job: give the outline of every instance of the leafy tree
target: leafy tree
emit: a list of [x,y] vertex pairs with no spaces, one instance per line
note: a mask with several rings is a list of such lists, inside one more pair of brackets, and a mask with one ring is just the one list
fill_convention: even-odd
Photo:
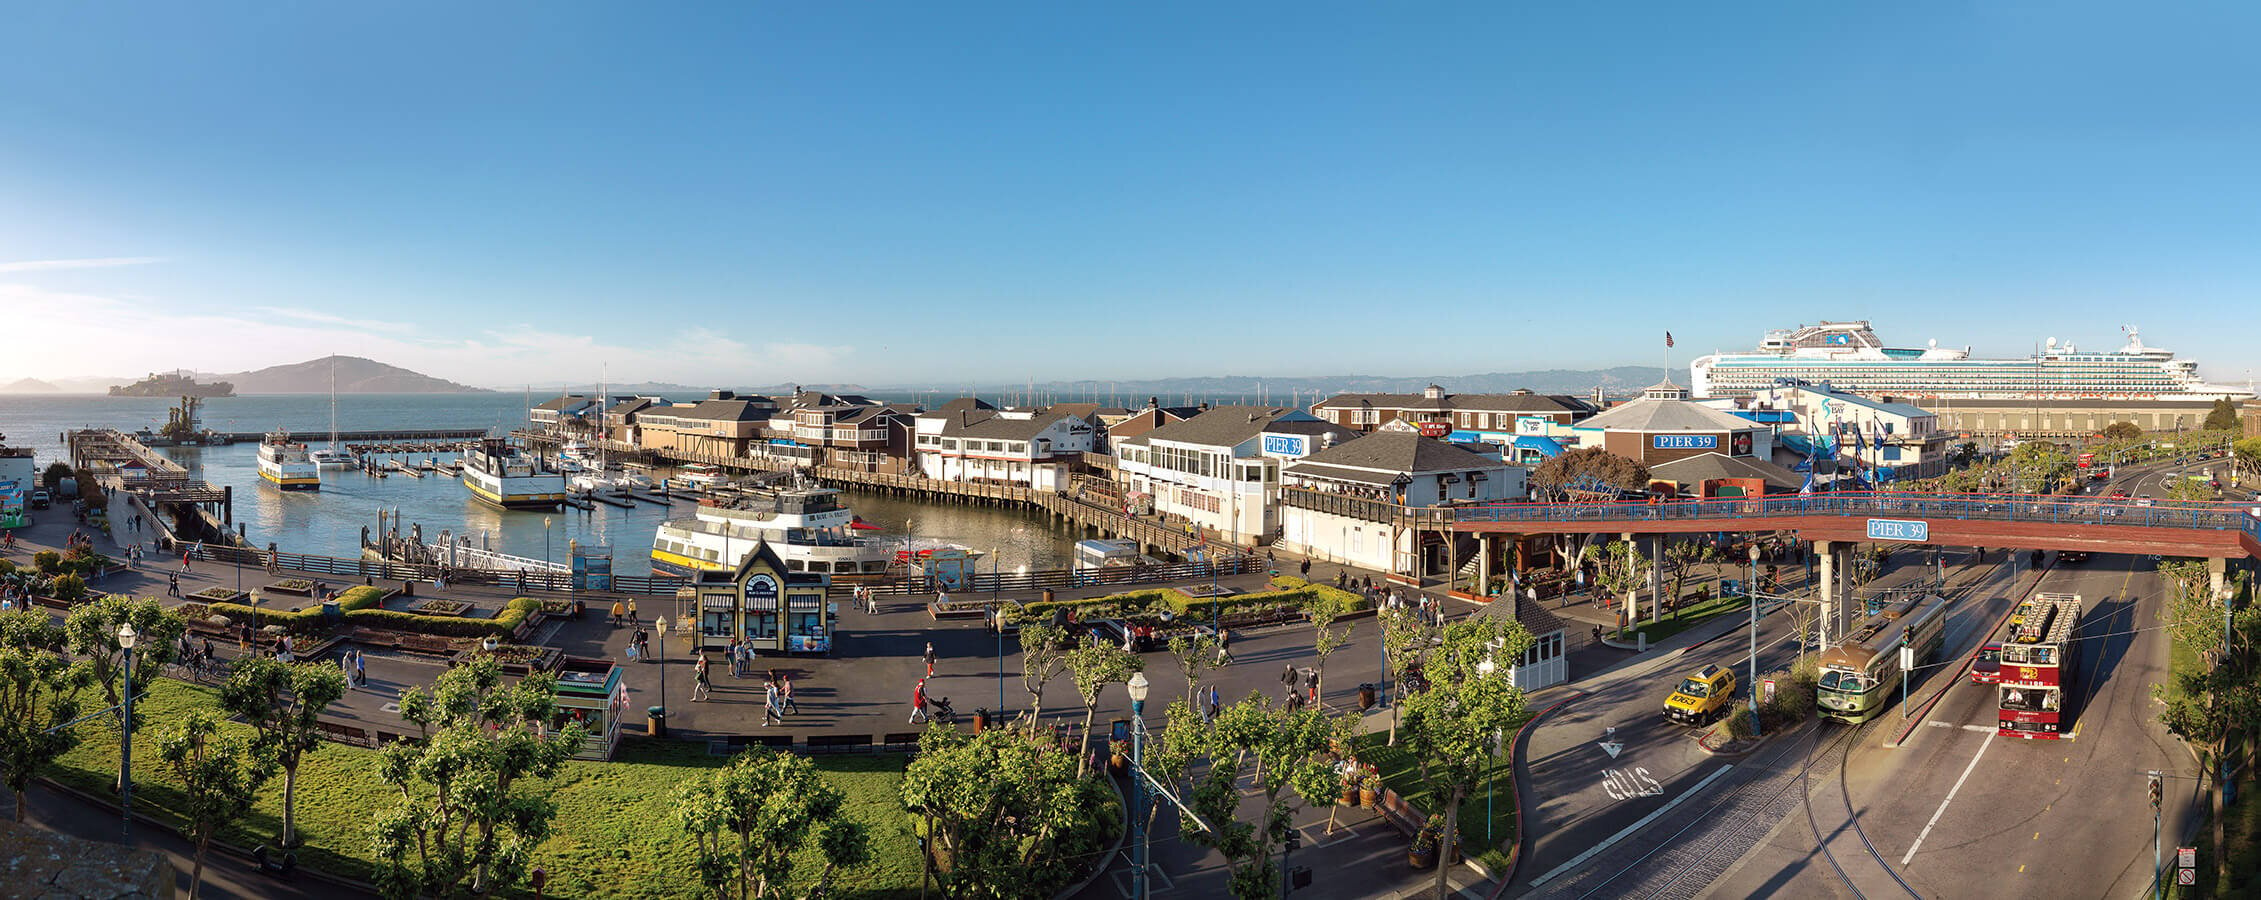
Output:
[[[1148,729],[1140,749],[1140,767],[1155,780],[1181,796],[1187,793],[1186,782],[1191,765],[1202,751],[1208,726],[1195,710],[1195,706],[1182,701],[1172,701],[1165,713],[1165,727],[1159,731]],[[1144,812],[1148,819],[1147,830],[1151,834],[1157,815],[1169,802],[1168,798],[1149,791],[1149,806]]]
[[868,854],[868,842],[860,824],[841,818],[844,795],[824,780],[812,762],[798,755],[757,748],[741,754],[727,766],[690,781],[677,793],[677,821],[696,841],[697,868],[702,882],[716,898],[766,898],[783,896],[791,878],[795,854],[813,842],[834,844],[841,857],[859,860]]
[[1206,634],[1182,635],[1169,639],[1168,646],[1186,679],[1186,703],[1198,706],[1197,695],[1201,673],[1214,666],[1218,657],[1220,642],[1217,636]]
[[[1391,677],[1399,683],[1398,694],[1400,698],[1410,692],[1406,684],[1408,676],[1420,663],[1422,654],[1430,647],[1433,631],[1428,622],[1413,612],[1402,608],[1384,607],[1379,613],[1384,649]],[[1388,744],[1396,745],[1401,704],[1392,703],[1392,722]]]
[[1707,540],[1667,541],[1660,560],[1670,584],[1667,596],[1671,602],[1678,602],[1685,583],[1697,565],[1715,562],[1722,557],[1715,546]]
[[[2249,604],[2231,613],[2225,635],[2221,602],[2211,591],[2211,579],[2203,561],[2163,563],[2159,569],[2170,590],[2162,615],[2171,639],[2181,648],[2213,663],[2203,671],[2177,673],[2175,691],[2154,684],[2153,695],[2165,708],[2159,716],[2170,731],[2188,742],[2209,748],[2207,770],[2218,775],[2226,769],[2229,748],[2242,734],[2250,753],[2261,738],[2253,724],[2261,720],[2261,686],[2255,685],[2252,670],[2256,639],[2261,637],[2261,612]],[[2222,791],[2212,790],[2215,847],[2224,847]],[[2226,854],[2216,853],[2216,883],[2226,884]]]
[[[1096,645],[1086,644],[1068,652],[1067,664],[1086,712],[1082,729],[1083,747],[1089,748],[1092,724],[1102,690],[1109,683],[1126,682],[1131,674],[1143,670],[1143,658],[1111,644],[1103,643]],[[1077,776],[1081,779],[1087,772],[1091,755],[1086,752],[1078,754]]]
[[2108,440],[2124,442],[2141,440],[2144,433],[2141,428],[2131,421],[2118,421],[2109,424],[2102,429],[2100,435]]
[[515,884],[525,875],[530,851],[547,836],[555,808],[547,798],[513,793],[520,779],[552,777],[580,744],[586,731],[576,722],[552,731],[554,677],[534,674],[506,687],[496,658],[484,655],[442,674],[429,689],[412,687],[400,696],[401,715],[419,728],[419,738],[386,745],[380,761],[380,777],[401,792],[398,805],[372,825],[377,888],[388,897],[445,896],[463,889],[490,893]]
[[[1432,794],[1444,807],[1445,823],[1439,846],[1451,848],[1457,831],[1459,808],[1487,772],[1492,741],[1526,711],[1524,692],[1510,683],[1507,669],[1528,650],[1534,638],[1518,623],[1490,617],[1470,617],[1445,626],[1441,645],[1428,654],[1424,670],[1431,688],[1405,699],[1406,744]],[[1449,867],[1439,864],[1435,892],[1437,900],[1448,897],[1444,876]]]
[[131,725],[123,724],[124,651],[119,647],[117,633],[120,625],[130,623],[137,634],[132,691],[138,698],[159,678],[163,666],[173,662],[179,639],[186,625],[179,617],[162,609],[156,601],[114,595],[74,607],[63,625],[66,645],[93,684],[99,688],[106,706],[119,707],[122,727],[138,728],[143,716],[137,712]]
[[42,487],[52,493],[60,492],[62,479],[75,477],[74,470],[68,462],[56,461],[47,466],[41,473],[39,480]]
[[2237,408],[2228,398],[2217,398],[2203,422],[2201,428],[2208,431],[2227,431],[2234,432],[2241,429],[2241,422]]
[[2213,499],[2215,492],[2206,482],[2179,476],[2172,476],[2169,482],[2165,494],[2166,499],[2180,501],[2203,501]]
[[272,774],[274,762],[258,744],[220,733],[219,720],[207,710],[196,710],[160,741],[159,756],[181,787],[180,798],[172,807],[187,820],[189,835],[196,846],[189,899],[197,898],[209,846],[216,832],[240,818],[253,804],[260,788]]
[[808,900],[818,900],[829,895],[833,877],[839,870],[859,868],[872,859],[871,837],[868,829],[861,823],[841,818],[837,818],[825,823],[818,833],[817,844],[820,855],[825,859],[825,865],[815,886],[808,895]]
[[220,707],[254,727],[259,747],[283,769],[283,823],[278,845],[292,848],[300,843],[295,824],[295,792],[297,772],[304,753],[319,749],[324,743],[317,718],[345,693],[345,677],[338,668],[326,665],[285,663],[270,657],[251,657],[238,660],[220,691]]
[[1025,624],[1020,630],[1024,687],[1030,695],[1031,711],[1029,721],[1033,724],[1041,721],[1044,688],[1062,671],[1067,662],[1066,653],[1070,638],[1065,629],[1046,624]]
[[951,729],[930,729],[920,737],[920,754],[906,767],[900,797],[928,835],[927,853],[934,860],[945,897],[1040,898],[1051,896],[1080,872],[1113,835],[1114,794],[1097,780],[1080,778],[1069,755],[1028,729],[991,729],[974,735]]
[[[1241,900],[1278,897],[1280,877],[1272,856],[1290,828],[1294,799],[1309,805],[1333,804],[1342,785],[1331,749],[1348,740],[1353,723],[1349,717],[1332,721],[1315,707],[1287,708],[1257,694],[1229,706],[1208,726],[1204,748],[1208,759],[1206,773],[1195,779],[1188,803],[1210,828],[1189,830],[1186,839],[1218,849],[1228,860],[1230,893]],[[1244,805],[1239,785],[1245,776],[1254,788],[1253,822],[1240,819]],[[1254,769],[1244,774],[1243,767],[1252,763]]]
[[2238,439],[2231,444],[2230,452],[2235,471],[2239,473],[2261,473],[2261,437]]
[[1337,592],[1320,592],[1305,608],[1314,629],[1314,647],[1315,659],[1314,674],[1317,679],[1317,697],[1324,697],[1324,672],[1327,659],[1350,642],[1353,630],[1351,626],[1334,627],[1334,623],[1349,610],[1349,595]]
[[[1650,560],[1635,542],[1613,541],[1603,546],[1594,579],[1596,588],[1608,596],[1619,599],[1624,605],[1622,616],[1628,627],[1637,621],[1637,597],[1627,603],[1625,597],[1635,594],[1647,580]],[[1653,611],[1652,620],[1659,616]]]
[[17,610],[0,615],[0,777],[14,794],[16,822],[25,821],[27,784],[80,742],[76,730],[58,727],[77,718],[80,713],[79,696],[92,679],[86,667],[70,665],[59,653],[65,643],[63,633],[43,611]]
[[1544,462],[1532,471],[1531,480],[1534,486],[1554,497],[1594,491],[1634,492],[1646,489],[1650,477],[1647,467],[1634,460],[1611,453],[1598,446],[1565,452]]

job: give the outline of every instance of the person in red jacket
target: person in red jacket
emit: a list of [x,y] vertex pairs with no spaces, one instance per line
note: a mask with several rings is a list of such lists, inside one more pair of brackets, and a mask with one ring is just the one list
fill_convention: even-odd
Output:
[[912,700],[913,710],[909,719],[909,724],[918,724],[927,720],[927,702],[924,690],[925,679],[921,679],[915,686]]

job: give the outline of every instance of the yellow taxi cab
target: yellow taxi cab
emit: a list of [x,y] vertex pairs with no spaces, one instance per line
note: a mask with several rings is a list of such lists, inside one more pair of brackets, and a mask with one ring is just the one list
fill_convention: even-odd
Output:
[[1733,670],[1717,665],[1707,665],[1684,679],[1664,703],[1664,714],[1670,720],[1684,724],[1701,724],[1722,717],[1731,707],[1737,683]]

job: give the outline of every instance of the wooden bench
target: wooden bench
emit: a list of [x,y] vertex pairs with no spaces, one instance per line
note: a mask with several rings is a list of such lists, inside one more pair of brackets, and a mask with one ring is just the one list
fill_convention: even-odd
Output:
[[374,743],[367,732],[362,728],[318,720],[316,724],[323,737],[333,741],[363,747],[375,747]]
[[1396,791],[1385,789],[1377,800],[1376,809],[1383,819],[1410,840],[1416,835],[1427,820],[1427,815],[1403,799]]
[[835,734],[831,735],[810,735],[805,742],[810,752],[841,752],[868,749],[873,745],[873,736],[869,734]]
[[895,733],[886,733],[881,740],[881,744],[888,748],[915,747],[920,737],[921,732],[899,732]]

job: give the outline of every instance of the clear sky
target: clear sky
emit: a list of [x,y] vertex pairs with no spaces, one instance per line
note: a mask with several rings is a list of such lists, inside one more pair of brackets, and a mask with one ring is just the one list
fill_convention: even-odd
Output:
[[747,384],[789,381],[891,384],[1224,374],[1437,374],[1659,363],[1662,331],[1679,337],[1673,363],[1802,322],[1869,317],[1892,344],[1975,344],[1981,354],[2023,354],[2047,336],[2103,347],[2129,322],[2228,381],[2254,367],[2261,277],[2261,8],[2253,4],[1928,3],[1028,4],[252,3],[16,4],[0,30],[0,318],[29,333],[0,354],[0,376],[134,373],[177,366],[224,372],[349,352],[480,385],[596,378]]

